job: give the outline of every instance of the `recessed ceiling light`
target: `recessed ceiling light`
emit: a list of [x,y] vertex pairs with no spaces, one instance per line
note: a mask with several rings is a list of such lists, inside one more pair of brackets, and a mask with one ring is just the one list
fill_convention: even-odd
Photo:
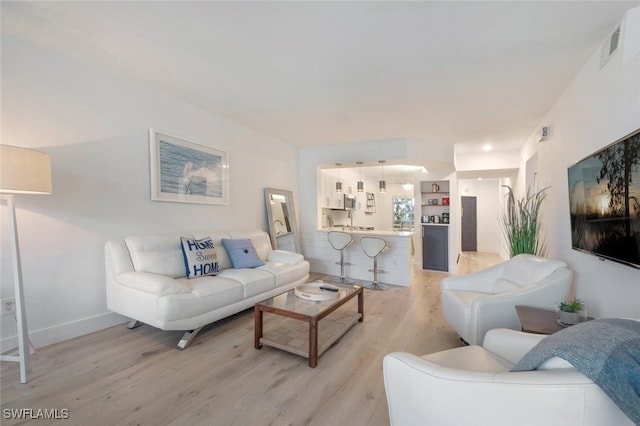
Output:
[[482,147],[483,152],[484,151],[487,152],[492,150],[493,148],[493,146],[489,144],[487,144]]

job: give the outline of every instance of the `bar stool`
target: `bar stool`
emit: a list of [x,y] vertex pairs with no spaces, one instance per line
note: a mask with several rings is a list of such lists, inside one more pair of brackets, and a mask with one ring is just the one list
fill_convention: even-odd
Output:
[[377,264],[378,256],[388,248],[385,240],[377,237],[362,237],[360,241],[361,246],[364,252],[368,257],[373,258],[374,264],[373,269],[369,269],[369,272],[373,272],[374,276],[373,281],[360,284],[364,287],[374,290],[389,290],[389,285],[378,283],[378,273],[385,272],[378,269]]
[[332,231],[328,233],[328,238],[329,242],[334,249],[340,251],[340,262],[336,262],[336,264],[339,264],[341,268],[340,277],[335,278],[329,281],[337,283],[350,284],[355,283],[355,280],[345,277],[344,266],[350,264],[344,262],[344,251],[353,241],[352,237],[349,233],[337,231]]

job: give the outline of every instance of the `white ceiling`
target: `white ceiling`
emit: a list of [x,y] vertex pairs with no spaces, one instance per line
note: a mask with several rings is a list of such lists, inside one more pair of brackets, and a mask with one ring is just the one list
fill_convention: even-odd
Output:
[[467,152],[488,142],[500,149],[518,147],[533,130],[579,69],[619,21],[626,9],[639,5],[640,1],[536,2],[514,1],[312,2],[173,2],[2,2],[2,32],[32,42],[180,98],[260,132],[297,145],[329,144],[393,138],[418,138],[430,143],[454,144]]

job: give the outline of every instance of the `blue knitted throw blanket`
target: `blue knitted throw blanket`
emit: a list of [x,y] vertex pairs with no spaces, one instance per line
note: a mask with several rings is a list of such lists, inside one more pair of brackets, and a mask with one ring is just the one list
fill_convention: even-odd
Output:
[[578,324],[567,328],[545,338],[533,348],[513,367],[511,371],[525,371],[534,370],[550,358],[558,357],[567,361],[584,374],[601,388],[634,423],[640,425],[640,321],[624,319],[599,319]]

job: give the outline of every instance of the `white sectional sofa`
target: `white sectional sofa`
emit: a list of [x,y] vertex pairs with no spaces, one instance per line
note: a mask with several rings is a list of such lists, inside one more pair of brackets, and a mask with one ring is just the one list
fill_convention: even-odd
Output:
[[[191,233],[136,236],[129,237],[122,240],[108,241],[105,246],[107,308],[132,319],[128,327],[133,328],[143,323],[165,330],[186,330],[185,334],[178,344],[178,349],[186,348],[203,326],[251,307],[256,303],[294,288],[308,280],[310,267],[301,254],[272,249],[268,233],[257,231],[237,231],[190,234]],[[181,247],[180,237],[200,239],[210,236],[216,249],[219,272],[214,276],[187,278],[184,258]],[[249,239],[264,265],[253,268],[234,269],[227,252],[220,242],[224,239]]]

